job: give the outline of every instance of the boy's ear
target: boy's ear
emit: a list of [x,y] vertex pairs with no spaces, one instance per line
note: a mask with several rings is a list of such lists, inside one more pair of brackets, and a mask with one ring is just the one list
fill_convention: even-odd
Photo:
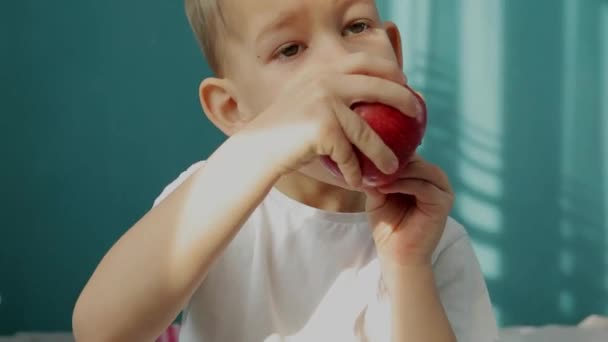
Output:
[[209,120],[225,134],[230,137],[242,127],[245,122],[240,112],[235,90],[228,79],[211,78],[207,78],[201,82],[199,89],[199,96],[201,105]]
[[399,64],[400,68],[403,68],[403,60],[402,45],[400,32],[396,24],[392,21],[388,21],[384,23],[384,28],[387,34],[393,48],[394,52]]

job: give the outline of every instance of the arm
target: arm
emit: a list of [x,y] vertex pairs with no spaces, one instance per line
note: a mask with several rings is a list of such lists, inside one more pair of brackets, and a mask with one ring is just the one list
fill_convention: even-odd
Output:
[[457,341],[441,302],[435,283],[432,267],[429,265],[420,267],[402,268],[393,271],[393,279],[392,290],[390,294],[392,325],[392,342],[418,341]]
[[[406,327],[415,320],[421,320],[415,325],[423,331],[438,333],[445,328],[444,323],[448,322],[455,336],[458,341],[483,342],[498,341],[498,330],[489,295],[477,258],[464,228],[451,218],[446,225],[446,233],[439,244],[437,257],[432,267],[412,268],[403,270],[393,283],[397,294],[414,294],[411,298],[399,299],[403,297],[387,298],[392,309],[392,332],[395,337],[413,333],[419,330]],[[424,340],[435,341],[442,341],[442,337],[438,336]],[[392,274],[399,274],[400,270],[392,270]],[[407,307],[415,308],[411,313]],[[408,313],[415,316],[408,318]],[[400,286],[399,281],[405,283]]]
[[348,107],[356,101],[381,102],[407,113],[415,113],[416,98],[402,85],[402,71],[397,64],[382,58],[357,53],[339,61],[334,67],[320,66],[301,74],[285,85],[272,104],[254,117],[234,112],[240,109],[227,90],[220,90],[229,80],[206,79],[200,89],[215,89],[221,96],[200,96],[207,110],[213,112],[213,116],[235,121],[228,131],[239,130],[208,159],[203,169],[196,172],[166,199],[143,217],[117,242],[103,259],[84,289],[75,307],[73,322],[75,335],[83,341],[137,341],[154,339],[174,318],[200,285],[212,265],[280,176],[298,169],[322,155],[330,157],[338,166],[348,185],[355,186],[361,183],[361,173],[353,146],[357,146],[381,170],[388,173],[394,170],[397,159],[391,150],[363,119]]
[[453,193],[446,174],[438,168],[415,156],[401,172],[400,178],[392,184],[367,191],[368,196],[367,205],[373,235],[382,271],[382,277],[390,299],[392,322],[391,334],[393,342],[419,341],[448,342],[456,341],[455,334],[440,300],[434,277],[432,262],[432,255],[442,237],[453,201]]
[[451,238],[444,240],[446,248],[441,248],[433,267],[436,280],[436,286],[440,295],[442,304],[456,336],[459,341],[486,342],[498,340],[498,329],[489,294],[481,269],[470,240],[463,227],[454,220],[450,220],[447,228],[452,230]]
[[205,277],[212,263],[234,237],[243,223],[270,189],[278,177],[276,171],[266,168],[250,147],[251,142],[237,137],[229,139],[208,160],[204,167],[196,172],[161,203],[149,212],[126,233],[104,257],[78,299],[74,312],[73,321],[74,334],[79,341],[147,341],[155,339],[175,318]]

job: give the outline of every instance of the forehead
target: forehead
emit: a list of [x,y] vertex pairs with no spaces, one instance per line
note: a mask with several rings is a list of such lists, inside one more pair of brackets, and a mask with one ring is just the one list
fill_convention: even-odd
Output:
[[364,3],[374,5],[375,0],[222,0],[223,4],[223,9],[227,13],[226,18],[232,30],[242,38],[246,38],[250,35],[254,34],[268,24],[283,17],[297,15],[320,13],[334,10],[337,8],[343,8],[356,3]]

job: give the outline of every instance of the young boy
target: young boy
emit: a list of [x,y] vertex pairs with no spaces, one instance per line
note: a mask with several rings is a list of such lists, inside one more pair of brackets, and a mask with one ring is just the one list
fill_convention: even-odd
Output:
[[[386,174],[397,170],[396,156],[350,107],[355,102],[381,102],[412,116],[420,115],[416,99],[404,85],[400,35],[394,23],[381,23],[374,0],[186,0],[187,13],[216,77],[205,79],[200,86],[200,101],[209,119],[229,137],[206,161],[195,164],[164,190],[151,210],[116,243],[100,263],[75,305],[74,334],[81,341],[152,341],[184,310],[181,342],[298,341],[494,341],[497,337],[496,324],[480,269],[464,229],[448,217],[454,194],[443,171],[416,156],[400,172],[400,179],[387,186],[373,188],[362,182],[354,144]],[[331,175],[318,159],[325,154],[338,164],[344,178]]]

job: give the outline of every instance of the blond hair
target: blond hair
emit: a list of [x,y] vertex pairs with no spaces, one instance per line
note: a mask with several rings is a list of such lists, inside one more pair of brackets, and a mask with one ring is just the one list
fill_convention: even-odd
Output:
[[220,48],[219,43],[219,35],[226,32],[226,23],[222,11],[221,0],[185,0],[185,5],[187,18],[208,63],[213,72],[219,74],[222,72],[218,57]]

